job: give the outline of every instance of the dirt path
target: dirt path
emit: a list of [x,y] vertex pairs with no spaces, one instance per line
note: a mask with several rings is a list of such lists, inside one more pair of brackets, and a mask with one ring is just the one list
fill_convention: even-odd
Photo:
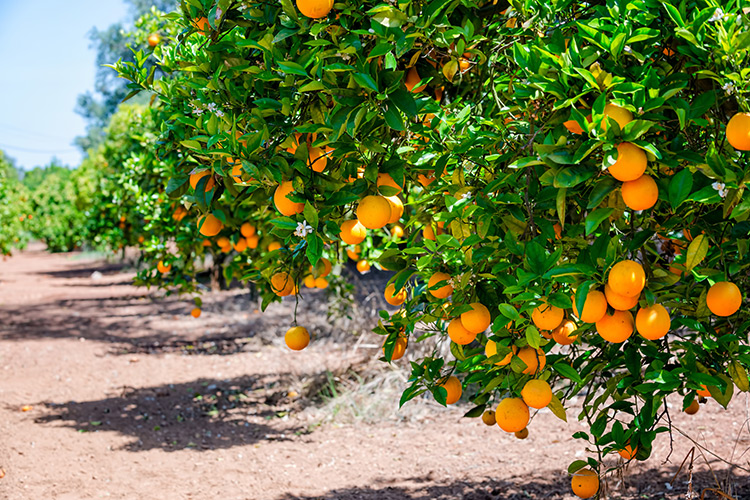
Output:
[[[261,318],[242,291],[207,295],[203,316],[196,321],[188,316],[191,302],[157,295],[128,285],[132,275],[112,265],[74,255],[48,255],[37,246],[0,264],[0,477],[0,499],[79,499],[102,498],[145,499],[393,500],[400,499],[570,499],[566,465],[586,452],[570,435],[583,427],[576,421],[565,424],[544,411],[533,420],[530,438],[521,442],[475,420],[461,419],[462,411],[421,402],[398,414],[394,404],[362,395],[338,406],[329,404],[324,412],[341,411],[342,417],[320,424],[324,409],[304,408],[307,401],[294,395],[325,389],[328,373],[336,374],[373,351],[321,341],[298,354],[281,347],[293,303],[274,306]],[[737,438],[745,418],[746,397],[741,396],[725,411],[710,403],[692,418],[676,413],[675,423],[722,457],[739,456],[750,444],[747,429]],[[669,438],[661,435],[649,462],[630,466],[622,491],[611,498],[685,498],[687,475],[682,475],[670,489],[666,484],[692,444],[677,435],[670,464],[661,465],[669,450]],[[750,482],[744,472],[732,471],[712,457],[712,466],[730,479],[737,499],[750,498]],[[328,323],[314,307],[302,308],[301,320],[320,330]],[[697,488],[712,486],[712,478],[701,464],[693,481]],[[403,374],[389,371],[386,375],[399,384]],[[736,461],[750,468],[747,455]]]

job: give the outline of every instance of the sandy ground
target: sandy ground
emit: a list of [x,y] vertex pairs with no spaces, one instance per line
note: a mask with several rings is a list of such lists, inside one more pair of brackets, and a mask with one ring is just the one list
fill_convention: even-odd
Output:
[[[190,318],[191,302],[130,286],[131,274],[118,266],[73,254],[48,255],[38,246],[0,263],[0,499],[267,499],[271,500],[354,499],[572,499],[566,467],[573,460],[587,457],[583,444],[569,437],[583,426],[574,420],[566,424],[547,412],[539,412],[530,426],[531,436],[523,442],[477,420],[460,417],[467,407],[446,409],[425,401],[398,412],[395,399],[369,406],[366,395],[349,404],[339,418],[326,413],[338,407],[305,398],[326,388],[326,381],[376,354],[368,340],[343,344],[322,339],[329,324],[320,311],[320,295],[301,308],[298,317],[322,338],[297,354],[283,347],[283,333],[288,327],[293,301],[272,306],[263,316],[242,290],[207,294],[202,318]],[[689,475],[682,473],[672,485],[667,484],[693,444],[676,433],[670,461],[665,463],[671,445],[667,435],[659,436],[651,460],[630,465],[623,478],[611,477],[609,498],[684,499]],[[746,396],[736,397],[727,412],[709,401],[694,418],[675,412],[674,424],[717,455],[750,470]],[[735,499],[750,499],[749,475],[706,453],[710,467],[723,485],[730,485]],[[717,485],[705,459],[696,454],[693,484],[697,491]],[[405,374],[392,371],[385,373],[400,386]],[[705,498],[720,498],[708,491]]]

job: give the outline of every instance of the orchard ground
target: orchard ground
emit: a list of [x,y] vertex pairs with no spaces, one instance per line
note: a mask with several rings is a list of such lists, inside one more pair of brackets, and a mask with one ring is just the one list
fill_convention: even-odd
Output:
[[[94,257],[77,254],[47,254],[38,244],[0,265],[0,499],[86,499],[90,498],[247,499],[564,499],[573,498],[565,469],[572,460],[588,456],[580,443],[569,436],[585,427],[577,421],[562,422],[545,409],[532,419],[529,438],[522,441],[476,419],[461,418],[468,406],[444,408],[428,400],[411,401],[399,412],[395,402],[407,379],[405,359],[390,368],[378,361],[378,336],[365,332],[372,327],[370,314],[361,314],[343,327],[364,332],[354,337],[327,322],[322,292],[307,292],[308,299],[299,305],[299,323],[310,328],[314,339],[304,352],[291,352],[283,345],[283,333],[289,326],[296,302],[290,297],[261,315],[245,289],[205,294],[201,318],[190,317],[191,302],[130,286],[133,273]],[[680,401],[675,397],[670,411],[674,426],[720,457],[750,470],[747,394],[736,397],[726,411],[710,400],[694,417],[678,412]],[[609,477],[610,498],[685,499],[689,474],[683,471],[671,486],[667,485],[693,444],[675,430],[673,444],[665,434],[658,437],[650,461],[631,464],[623,478]],[[750,498],[750,477],[709,454],[696,451],[693,484],[697,491],[720,484],[737,498]]]

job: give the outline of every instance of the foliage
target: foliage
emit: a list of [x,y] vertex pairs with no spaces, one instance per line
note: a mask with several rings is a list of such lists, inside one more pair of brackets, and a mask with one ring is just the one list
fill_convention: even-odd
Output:
[[4,256],[10,255],[13,248],[23,248],[28,241],[29,233],[28,228],[30,208],[28,204],[28,192],[19,181],[17,171],[12,160],[6,156],[4,152],[0,150],[0,221],[0,253]]

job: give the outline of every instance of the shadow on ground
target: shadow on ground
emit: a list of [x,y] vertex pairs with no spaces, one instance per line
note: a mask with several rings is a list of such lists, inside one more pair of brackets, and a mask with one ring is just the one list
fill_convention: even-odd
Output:
[[[404,479],[383,478],[366,487],[339,488],[331,490],[322,495],[296,495],[286,494],[274,500],[489,500],[567,500],[573,498],[568,475],[561,473],[544,479],[520,475],[507,478],[487,479],[483,481],[465,481],[441,482],[428,475],[423,477]],[[617,480],[610,480],[608,498],[612,500],[683,500],[689,490],[688,477],[684,471],[669,487],[678,467],[670,466],[661,468],[653,468],[625,474],[623,485],[615,484]],[[715,471],[725,491],[737,500],[750,500],[750,481],[748,477],[735,475],[726,470]],[[713,473],[704,467],[693,472],[692,483],[698,499],[704,488],[717,488]],[[727,499],[714,492],[706,491],[704,500]],[[396,482],[409,485],[388,486]]]
[[144,388],[123,387],[119,394],[100,400],[80,402],[72,401],[64,403],[48,402],[37,403],[36,407],[45,407],[44,415],[34,419],[37,424],[68,427],[80,432],[112,432],[135,438],[121,448],[133,452],[158,448],[169,451],[191,448],[199,451],[235,447],[263,441],[286,440],[306,431],[279,420],[268,422],[285,417],[295,404],[289,397],[282,380],[290,378],[288,374],[275,374],[255,377],[244,377],[227,380],[199,379],[189,383],[175,384]]

